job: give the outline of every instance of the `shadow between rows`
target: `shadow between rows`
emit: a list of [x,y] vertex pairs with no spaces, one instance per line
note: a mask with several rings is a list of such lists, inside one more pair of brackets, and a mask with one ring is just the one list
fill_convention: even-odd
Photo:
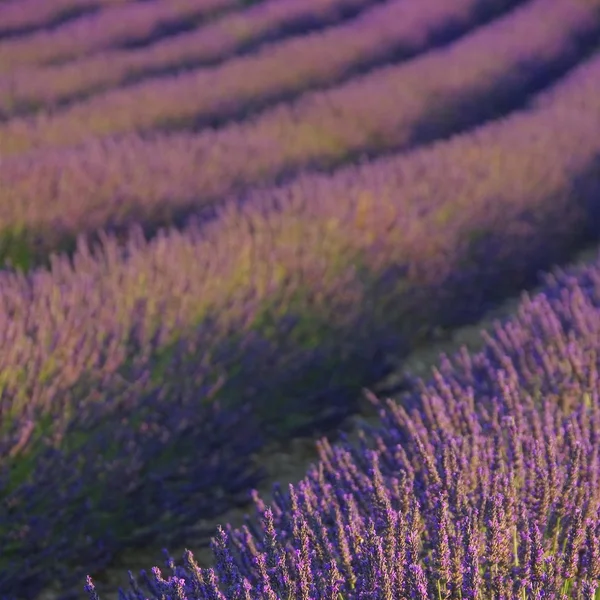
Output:
[[79,7],[75,6],[71,7],[66,6],[42,24],[15,27],[3,27],[0,20],[0,43],[3,41],[33,34],[41,32],[55,29],[82,16],[90,16],[100,12],[100,7]]
[[202,11],[195,15],[190,15],[159,23],[146,35],[116,43],[111,45],[111,48],[118,49],[127,50],[143,48],[167,38],[178,34],[187,32],[222,15],[251,6],[255,4],[259,4],[265,0],[238,0],[236,7],[222,7],[216,8],[207,13]]
[[[111,49],[122,50],[143,48],[168,37],[187,32],[202,24],[229,12],[237,9],[229,7],[219,7],[207,13],[200,10],[199,14],[180,17],[173,17],[169,20],[159,23],[151,29],[148,33],[129,40],[125,39],[120,41],[115,41],[104,46],[103,49],[109,50]],[[58,58],[44,61],[44,66],[61,66],[71,61],[72,57]],[[92,52],[87,51],[83,55],[90,55]],[[239,0],[241,4],[245,0]],[[258,3],[263,0],[257,0]]]

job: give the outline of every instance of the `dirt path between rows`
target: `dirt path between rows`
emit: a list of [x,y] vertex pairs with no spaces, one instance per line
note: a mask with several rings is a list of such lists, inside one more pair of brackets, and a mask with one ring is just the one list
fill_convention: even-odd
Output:
[[[436,330],[434,340],[401,359],[390,358],[397,367],[392,374],[372,389],[379,396],[394,395],[394,390],[402,385],[408,375],[427,379],[433,366],[437,365],[441,353],[452,355],[463,346],[472,352],[481,349],[483,342],[479,331],[489,329],[497,319],[503,319],[513,314],[520,301],[521,294],[510,298],[486,313],[484,317],[474,324],[447,331]],[[270,444],[254,458],[267,470],[267,476],[258,488],[260,496],[268,504],[272,497],[271,490],[273,483],[277,481],[287,487],[288,483],[295,483],[303,479],[308,467],[319,459],[314,442],[325,434],[333,443],[342,431],[348,435],[351,441],[356,440],[360,421],[377,424],[378,418],[372,406],[365,400],[360,402],[360,409],[357,414],[347,419],[335,430],[309,437],[293,439],[286,443]],[[158,543],[155,548],[130,550],[121,552],[108,567],[92,577],[102,600],[118,600],[118,587],[126,589],[128,585],[127,571],[131,570],[135,576],[143,569],[149,571],[152,566],[159,566],[167,574],[161,547]],[[254,514],[252,503],[247,507],[230,510],[216,519],[198,522],[194,529],[201,531],[215,531],[218,524],[229,523],[235,527],[242,525],[244,514]],[[213,566],[212,551],[206,546],[194,545],[193,532],[187,545],[201,567]],[[576,254],[568,264],[589,263],[598,255],[598,247],[594,245]],[[55,589],[44,592],[37,600],[58,600],[64,597]],[[168,548],[171,555],[179,564],[185,547]],[[71,598],[78,600],[87,600],[82,583]],[[539,291],[539,286],[528,289],[528,293],[533,294]]]

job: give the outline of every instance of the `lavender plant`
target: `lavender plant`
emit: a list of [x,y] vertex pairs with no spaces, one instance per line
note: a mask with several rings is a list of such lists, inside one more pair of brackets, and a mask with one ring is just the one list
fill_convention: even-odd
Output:
[[213,65],[242,52],[246,52],[267,41],[273,41],[283,36],[333,24],[341,20],[354,17],[371,4],[373,0],[267,0],[244,10],[228,13],[190,31],[167,37],[151,45],[138,48],[113,48],[82,57],[61,65],[29,66],[14,70],[0,78],[0,113],[4,118],[41,109],[48,110],[116,86],[131,83],[152,75],[163,75],[174,70]]
[[[19,248],[28,249],[33,263],[53,250],[73,250],[76,232],[93,235],[99,228],[125,235],[131,223],[144,223],[146,235],[152,235],[159,226],[184,224],[187,217],[203,208],[209,218],[215,205],[227,195],[285,178],[310,167],[329,168],[368,153],[402,150],[455,133],[484,119],[500,116],[583,57],[598,25],[596,5],[559,0],[550,4],[535,0],[442,51],[434,52],[398,67],[389,67],[335,89],[309,95],[288,106],[282,105],[249,122],[199,134],[137,136],[91,141],[85,145],[60,152],[56,150],[10,158],[0,164],[0,221],[2,233],[11,233]],[[447,5],[435,2],[434,12]],[[2,257],[12,256],[10,246]]]
[[[519,114],[415,153],[341,171],[332,177],[308,175],[287,186],[249,196],[242,208],[227,207],[216,221],[204,227],[161,234],[149,244],[139,234],[123,246],[105,235],[102,249],[94,254],[83,243],[73,260],[53,256],[51,271],[0,274],[0,345],[10,350],[0,353],[0,409],[3,419],[0,473],[12,500],[0,505],[0,539],[10,541],[0,554],[0,570],[9,591],[25,585],[22,558],[29,555],[40,582],[62,566],[70,574],[70,563],[141,539],[134,529],[143,522],[148,536],[184,534],[186,524],[207,508],[206,498],[221,498],[210,509],[219,511],[241,490],[253,446],[270,435],[344,416],[353,410],[353,390],[376,378],[389,342],[400,355],[424,338],[424,326],[451,325],[476,315],[485,303],[523,284],[538,268],[558,260],[585,236],[597,232],[599,84],[597,56]],[[226,429],[215,428],[215,446],[205,432],[213,427],[212,403],[218,403],[226,421],[240,419],[250,427],[242,447],[231,448]],[[219,461],[214,480],[204,475],[206,460],[216,448],[242,462],[227,459],[237,478]],[[68,517],[84,515],[82,533],[66,540],[59,535]],[[56,481],[65,481],[65,488],[49,494]],[[11,506],[26,508],[17,520]]]
[[[451,40],[516,4],[514,0],[494,0],[481,5],[481,0],[463,0],[454,7],[428,1],[421,9],[397,0],[391,0],[381,6],[377,6],[356,20],[325,30],[264,46],[256,53],[234,59],[212,69],[195,69],[168,77],[163,76],[102,94],[53,114],[41,113],[28,118],[16,118],[0,125],[0,152],[5,155],[22,153],[32,149],[79,144],[92,136],[99,137],[136,132],[143,133],[158,129],[180,129],[192,126],[214,125],[251,108],[290,97],[313,86],[333,85],[357,69],[408,56],[431,47],[451,25]],[[566,28],[562,35],[571,38],[595,29],[597,24],[592,7],[583,5],[572,20],[574,29]],[[344,98],[348,104],[356,93],[358,81],[335,90],[333,97],[317,96],[319,102]],[[573,0],[552,0],[560,13]],[[360,81],[361,88],[382,79],[381,75]],[[397,67],[383,77],[389,80],[397,73]],[[555,32],[550,23],[547,32],[541,33],[541,37]],[[314,98],[307,98],[303,105],[314,103]],[[292,114],[303,109],[291,106]]]
[[[215,568],[200,568],[187,550],[182,567],[167,559],[170,573],[166,579],[158,567],[142,574],[138,583],[129,572],[131,586],[118,594],[122,600],[294,599],[339,600],[374,598],[512,599],[593,600],[600,597],[600,408],[598,350],[600,335],[600,255],[595,264],[568,271],[557,270],[547,278],[547,289],[532,299],[525,295],[516,316],[487,334],[484,351],[471,355],[465,350],[453,358],[444,357],[429,382],[420,381],[420,392],[403,395],[397,402],[369,397],[380,410],[381,426],[364,426],[357,446],[346,443],[333,447],[324,439],[319,444],[320,460],[297,486],[290,485],[288,494],[276,485],[270,508],[255,494],[256,513],[262,524],[248,518],[240,530],[226,525],[212,541]],[[100,600],[89,576],[85,588],[91,600]]]

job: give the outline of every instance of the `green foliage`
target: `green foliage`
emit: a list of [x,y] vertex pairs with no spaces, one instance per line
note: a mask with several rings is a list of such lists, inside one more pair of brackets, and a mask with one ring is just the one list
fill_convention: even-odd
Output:
[[23,227],[19,226],[6,229],[0,233],[0,266],[5,267],[11,267],[23,272],[29,271],[35,263],[34,254],[28,236],[27,230]]
[[[11,268],[23,273],[27,273],[36,268],[50,268],[50,255],[55,254],[64,254],[70,257],[74,255],[77,245],[77,236],[63,231],[57,237],[57,232],[46,229],[33,229],[20,225],[16,225],[5,229],[0,232],[0,268]],[[52,252],[48,253],[48,248],[53,248]]]

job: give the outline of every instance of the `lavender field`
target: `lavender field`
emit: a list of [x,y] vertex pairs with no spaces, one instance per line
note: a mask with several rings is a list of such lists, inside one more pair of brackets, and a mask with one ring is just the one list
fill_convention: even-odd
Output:
[[[0,600],[189,600],[600,599],[600,259],[569,268],[576,252],[600,242],[600,0],[0,0]],[[429,377],[410,379],[392,400],[370,393],[405,359],[444,332],[475,323],[500,303],[522,293],[518,311],[485,333],[483,350],[441,357]],[[315,438],[319,457],[289,489],[269,479],[264,457],[269,448],[304,437]],[[327,441],[348,418],[360,415],[365,394],[379,420],[361,423],[359,440]],[[211,559],[166,554],[166,565],[151,567],[162,548],[204,548],[211,544]],[[231,526],[222,517],[237,508],[249,512],[244,527]],[[134,578],[124,557],[135,553],[146,573]],[[267,503],[255,489],[267,484],[273,491]]]

